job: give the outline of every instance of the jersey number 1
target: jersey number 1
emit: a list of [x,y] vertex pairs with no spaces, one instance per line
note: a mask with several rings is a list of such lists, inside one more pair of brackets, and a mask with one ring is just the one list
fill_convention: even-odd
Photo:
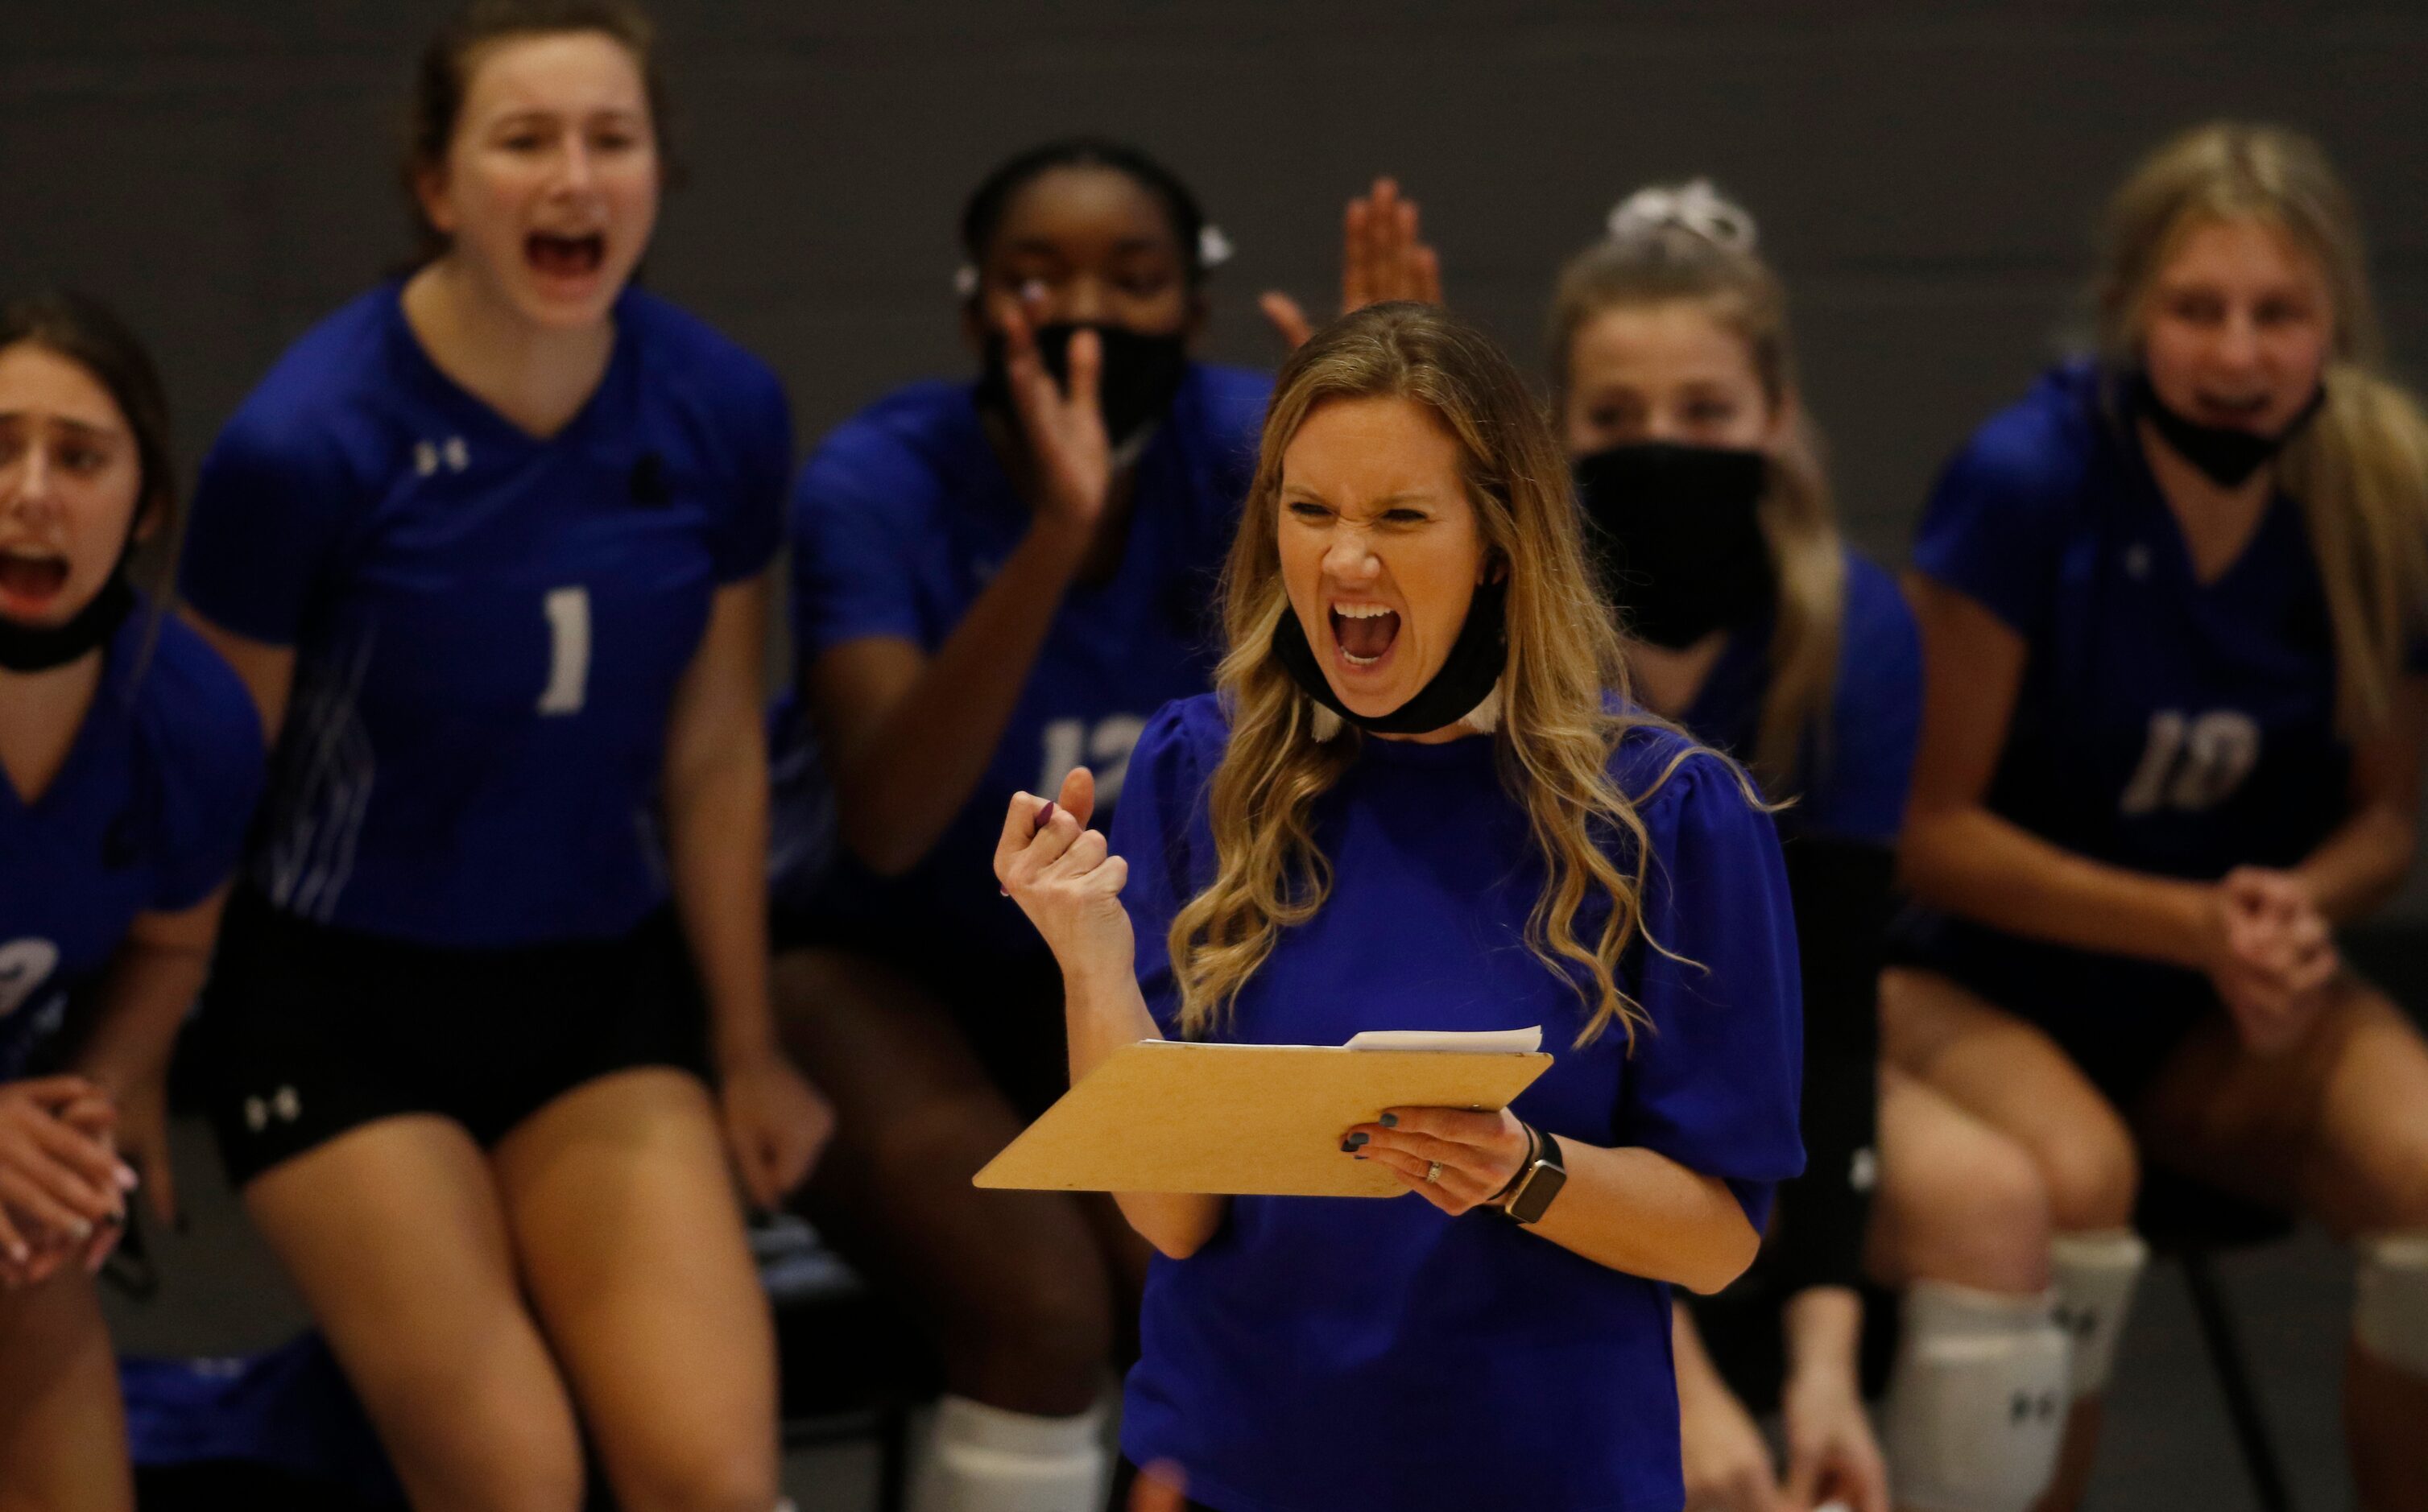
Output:
[[540,715],[568,715],[580,712],[584,704],[591,646],[590,609],[586,587],[577,586],[550,590],[544,597],[543,608],[551,634],[550,677],[535,707]]
[[2259,756],[2260,732],[2256,721],[2239,710],[2211,710],[2190,720],[2179,710],[2159,710],[2152,713],[2144,755],[2119,805],[2125,816],[2146,815],[2166,807],[2193,812],[2208,809],[2231,795],[2250,773]]

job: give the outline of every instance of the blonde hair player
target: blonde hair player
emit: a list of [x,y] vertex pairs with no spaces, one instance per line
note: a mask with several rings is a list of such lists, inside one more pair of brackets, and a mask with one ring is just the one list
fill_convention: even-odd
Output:
[[1795,957],[1775,835],[1742,772],[1627,705],[1617,635],[1589,577],[1560,447],[1514,367],[1479,334],[1428,306],[1386,302],[1342,318],[1303,346],[1280,373],[1226,584],[1219,691],[1166,707],[1138,740],[1111,840],[1085,828],[1085,781],[1009,805],[996,871],[1061,964],[1075,1076],[1126,1042],[1167,1035],[1335,1044],[1366,1028],[1545,1029],[1559,1061],[1509,1112],[1400,1108],[1343,1132],[1338,1159],[1379,1161],[1421,1200],[1339,1201],[1116,1194],[1124,1216],[1157,1246],[1123,1424],[1128,1460],[1176,1465],[1201,1506],[1300,1509],[1676,1504],[1682,1495],[1666,1301],[1669,1284],[1714,1291],[1750,1260],[1774,1183],[1796,1170]]
[[2096,292],[2099,352],[2056,369],[1977,432],[1942,476],[1918,539],[1911,584],[1926,647],[1926,717],[1903,863],[1913,892],[1943,913],[1916,932],[1913,969],[1891,972],[1884,1000],[1888,1057],[2030,1150],[2058,1231],[2051,1254],[2059,1304],[2075,1338],[2073,1425],[2052,1507],[2075,1505],[2087,1483],[2102,1390],[2142,1251],[2129,1230],[2142,1158],[2236,1195],[2314,1216],[2358,1248],[2360,1281],[2346,1382],[2346,1422],[2361,1504],[2383,1512],[2428,1506],[2428,1048],[2393,1004],[2339,963],[2333,933],[2392,893],[2412,859],[2423,709],[2420,638],[2428,596],[2428,429],[2414,399],[2383,377],[2357,217],[2318,145],[2279,128],[2223,122],[2184,133],[2142,161],[2110,202]]
[[[1604,237],[1571,259],[1559,278],[1547,334],[1554,408],[1628,642],[1631,678],[1646,704],[1749,762],[1776,799],[1800,949],[1806,1048],[1801,1115],[1809,1171],[1781,1189],[1779,1214],[1754,1272],[1714,1303],[1677,1308],[1675,1327],[1688,1505],[1708,1512],[1764,1512],[1839,1501],[1862,1512],[1887,1512],[1891,1478],[1864,1411],[1858,1364],[1866,1236],[1876,1192],[1890,1227],[1946,1211],[1982,1217],[1959,1193],[1973,1173],[1938,1154],[1966,1134],[1964,1114],[1910,1080],[1877,1076],[1878,987],[1896,835],[1903,817],[1921,707],[1920,650],[1911,616],[1888,574],[1846,548],[1837,528],[1817,434],[1802,404],[1784,288],[1759,249],[1754,218],[1707,181],[1643,187],[1613,210]],[[1961,1245],[1909,1246],[1916,1260],[1886,1273],[1929,1298],[1953,1284],[1993,1293],[2016,1323],[2010,1338],[1977,1343],[1984,1385],[1938,1419],[1963,1428],[1966,1458],[1985,1471],[2012,1462],[2044,1479],[2055,1434],[2006,1411],[2009,1391],[2060,1369],[2062,1345],[2031,1276],[2013,1283],[1966,1266]],[[1783,1377],[1734,1376],[1757,1408],[1778,1402],[1786,1455],[1778,1470],[1749,1409],[1714,1362],[1783,1358]],[[1943,1309],[1928,1299],[1913,1307],[1905,1338],[1919,1347]],[[1784,1335],[1780,1352],[1749,1337],[1770,1327]]]

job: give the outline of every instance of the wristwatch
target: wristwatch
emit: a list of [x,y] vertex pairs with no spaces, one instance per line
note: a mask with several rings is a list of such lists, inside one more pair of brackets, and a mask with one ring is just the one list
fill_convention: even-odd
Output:
[[1540,1219],[1563,1187],[1567,1177],[1561,1149],[1552,1134],[1529,1128],[1536,1142],[1527,1165],[1521,1170],[1504,1205],[1500,1210],[1508,1219],[1521,1225],[1532,1225]]

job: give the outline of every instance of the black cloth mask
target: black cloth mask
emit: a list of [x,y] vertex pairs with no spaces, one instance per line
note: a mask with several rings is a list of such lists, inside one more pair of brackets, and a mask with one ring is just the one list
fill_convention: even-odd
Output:
[[26,625],[0,613],[0,667],[15,673],[38,673],[65,665],[108,641],[136,607],[137,595],[126,575],[134,543],[131,538],[108,578],[90,601],[62,625],[48,626]]
[[2321,383],[2303,409],[2274,435],[2261,435],[2242,429],[2202,424],[2177,413],[2162,401],[2143,372],[2135,372],[2127,382],[2127,401],[2135,412],[2147,416],[2166,446],[2222,488],[2238,487],[2272,460],[2311,421],[2325,400],[2325,387]]
[[1353,711],[1336,695],[1293,609],[1286,605],[1272,638],[1272,653],[1301,690],[1349,723],[1377,734],[1423,734],[1449,726],[1475,710],[1491,692],[1506,663],[1505,583],[1486,582],[1476,587],[1463,626],[1441,668],[1412,698],[1386,715],[1371,718]]
[[1663,443],[1637,443],[1615,447],[1577,460],[1573,473],[1608,587],[1631,634],[1654,645],[1679,650],[1714,630],[1757,622],[1776,602],[1776,568],[1759,521],[1759,506],[1768,482],[1768,460],[1761,451]]
[[[1145,335],[1120,326],[1097,323],[1056,323],[1036,328],[1034,340],[1044,367],[1066,395],[1069,389],[1069,350],[1073,336],[1083,328],[1097,333],[1102,357],[1098,384],[1099,406],[1111,446],[1121,447],[1167,413],[1185,376],[1189,361],[1183,334]],[[987,337],[978,394],[979,403],[1009,416],[1017,414],[1009,390],[1005,337],[992,331]]]

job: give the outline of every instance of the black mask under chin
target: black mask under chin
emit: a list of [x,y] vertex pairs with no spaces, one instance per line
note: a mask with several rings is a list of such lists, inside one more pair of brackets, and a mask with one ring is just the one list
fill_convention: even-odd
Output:
[[[1099,406],[1111,446],[1121,447],[1166,415],[1185,376],[1188,361],[1185,337],[1178,333],[1153,336],[1106,323],[1058,323],[1039,327],[1033,335],[1042,363],[1057,383],[1067,395],[1069,384],[1069,353],[1072,337],[1082,329],[1095,332],[1102,356],[1098,383]],[[992,331],[987,337],[978,394],[979,403],[1008,415],[1016,413],[1009,391],[1004,336]]]
[[1303,691],[1351,723],[1378,734],[1422,734],[1448,727],[1475,710],[1491,692],[1506,663],[1505,583],[1488,582],[1476,587],[1462,628],[1441,668],[1410,700],[1386,714],[1370,718],[1353,711],[1336,695],[1293,609],[1285,607],[1272,639],[1272,653]]
[[1652,644],[1678,650],[1715,630],[1756,622],[1775,603],[1775,568],[1759,521],[1759,504],[1767,485],[1768,461],[1760,451],[1661,443],[1638,443],[1616,447],[1577,460],[1574,472],[1582,504],[1595,529],[1588,533],[1601,558],[1606,582],[1630,633]]
[[65,623],[52,626],[29,626],[0,613],[0,667],[20,674],[38,673],[65,665],[107,642],[133,610],[138,598],[126,576],[134,543],[130,540],[109,576],[93,598]]
[[2125,399],[2133,412],[2147,416],[2166,446],[2222,488],[2239,487],[2271,460],[2312,419],[2325,400],[2325,389],[2321,382],[2305,407],[2274,435],[2261,435],[2239,428],[2205,425],[2177,413],[2162,401],[2143,372],[2135,372],[2127,381]]

